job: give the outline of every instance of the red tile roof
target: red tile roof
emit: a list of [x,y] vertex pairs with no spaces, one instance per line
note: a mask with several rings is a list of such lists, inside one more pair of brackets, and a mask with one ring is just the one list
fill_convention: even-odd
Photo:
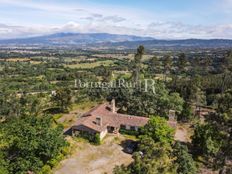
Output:
[[[97,132],[100,132],[106,129],[108,125],[109,126],[116,127],[120,128],[120,125],[127,125],[140,127],[146,125],[149,119],[149,118],[137,116],[122,114],[115,112],[114,114],[110,109],[110,105],[107,103],[105,103],[95,107],[88,112],[83,115],[82,116],[75,124],[74,127],[83,126],[85,126]],[[101,119],[101,125],[96,124],[96,119],[99,118]]]

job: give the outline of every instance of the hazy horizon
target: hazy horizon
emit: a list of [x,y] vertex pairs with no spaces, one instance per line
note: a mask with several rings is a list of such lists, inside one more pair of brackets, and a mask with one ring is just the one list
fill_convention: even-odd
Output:
[[29,1],[23,0],[0,0],[0,39],[22,38],[45,35],[63,32],[80,33],[102,33],[119,34],[152,37],[156,39],[232,39],[232,0],[207,0],[203,1],[197,0],[176,0],[175,2],[170,0],[164,1],[159,0],[149,1],[129,0],[125,1],[121,0],[117,1],[107,0],[95,1],[97,0],[79,0],[78,2],[73,0],[61,0],[58,2],[54,0],[47,1],[43,0],[37,1],[33,0]]
[[[30,36],[25,36],[10,38],[0,38],[0,41],[8,40],[27,39],[39,37],[43,37],[50,36],[58,34],[102,34],[119,35],[125,35],[138,37],[145,38],[149,38],[148,40],[154,39],[155,40],[173,41],[178,40],[232,40],[232,38],[201,38],[157,38],[150,36],[142,36],[131,34],[119,34],[115,33],[99,32],[90,32],[86,33],[82,32],[57,32],[53,33],[39,34],[37,34]],[[146,41],[145,39],[144,41]]]

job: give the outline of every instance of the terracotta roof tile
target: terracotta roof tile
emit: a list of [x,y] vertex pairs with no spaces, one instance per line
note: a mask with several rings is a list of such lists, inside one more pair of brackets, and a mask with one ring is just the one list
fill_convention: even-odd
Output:
[[[100,132],[106,129],[108,127],[106,126],[120,127],[120,125],[125,125],[136,126],[140,127],[146,125],[149,119],[149,118],[137,116],[122,114],[115,112],[114,114],[110,109],[110,105],[107,103],[105,103],[95,107],[88,112],[82,115],[82,117],[75,123],[74,127],[79,127],[77,126],[83,125],[98,132]],[[101,125],[96,124],[96,119],[99,118],[101,119]]]

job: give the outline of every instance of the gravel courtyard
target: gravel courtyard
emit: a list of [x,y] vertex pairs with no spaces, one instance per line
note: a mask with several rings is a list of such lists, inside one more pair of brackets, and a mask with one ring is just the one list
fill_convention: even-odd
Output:
[[62,161],[59,168],[53,173],[58,174],[108,174],[112,174],[112,172],[113,168],[117,165],[125,164],[126,165],[130,164],[133,160],[131,155],[123,152],[123,148],[120,144],[126,139],[125,137],[121,135],[117,136],[113,135],[110,135],[105,138],[102,144],[103,145],[95,146],[90,144],[86,142],[77,142],[76,144],[77,148],[76,152],[74,152],[72,156]]

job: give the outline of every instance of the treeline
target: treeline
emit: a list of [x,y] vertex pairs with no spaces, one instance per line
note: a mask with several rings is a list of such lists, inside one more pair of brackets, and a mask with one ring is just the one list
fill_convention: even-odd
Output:
[[[73,69],[65,67],[66,62],[64,57],[52,60],[46,60],[39,64],[33,64],[29,62],[0,62],[0,123],[0,173],[23,173],[27,172],[44,173],[49,173],[51,169],[66,153],[67,144],[62,134],[62,129],[50,115],[54,113],[68,112],[73,104],[85,100],[109,100],[115,98],[119,112],[150,117],[150,122],[139,133],[138,151],[133,155],[134,161],[131,165],[117,167],[114,172],[118,174],[131,173],[136,174],[165,173],[197,173],[197,167],[203,163],[208,168],[226,173],[231,173],[231,144],[232,100],[231,86],[232,72],[232,51],[222,51],[211,54],[192,54],[163,54],[144,60],[145,48],[141,45],[136,52],[133,60],[123,59],[117,60],[113,66],[100,66],[90,69]],[[173,140],[173,131],[166,122],[170,110],[175,110],[179,123],[185,122],[192,125],[194,133],[191,144],[181,144]],[[79,79],[85,82],[108,82],[122,78],[127,82],[136,84],[134,88],[114,88],[110,89],[98,88],[86,88],[80,89],[74,87],[74,80]],[[202,107],[211,107],[214,113],[209,113],[203,122],[196,113],[196,110],[200,111]],[[155,91],[150,86],[146,92],[141,90],[145,87],[145,83],[139,83],[145,79],[153,79]],[[119,71],[129,73],[115,75]],[[59,53],[66,55],[66,51]]]

